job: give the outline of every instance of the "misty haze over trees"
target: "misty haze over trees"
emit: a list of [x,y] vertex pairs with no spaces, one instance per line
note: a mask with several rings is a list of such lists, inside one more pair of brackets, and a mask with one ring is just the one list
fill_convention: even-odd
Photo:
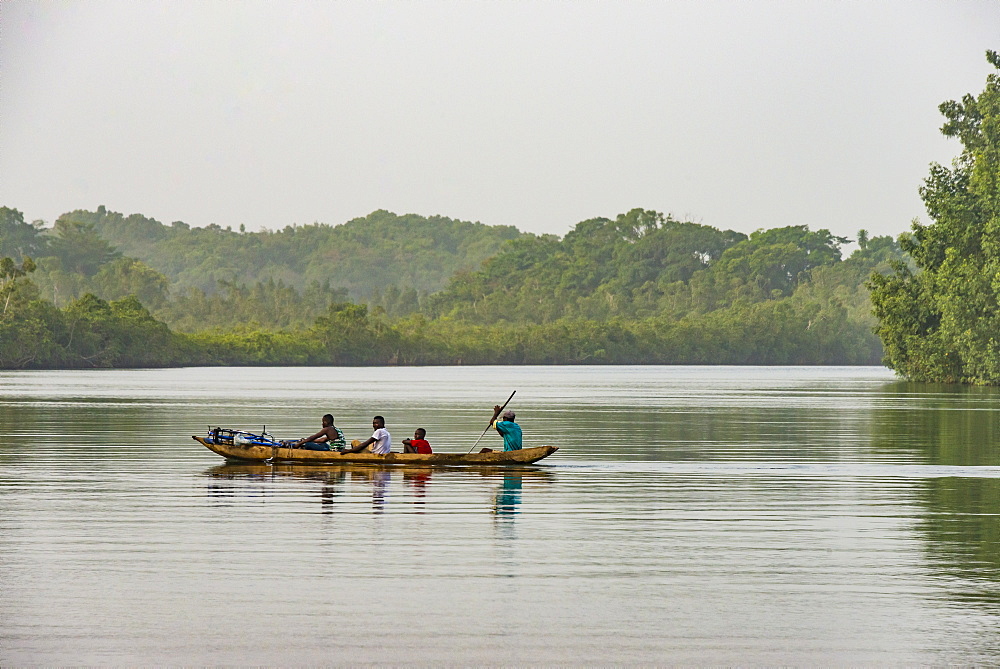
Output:
[[[644,209],[580,222],[564,237],[520,233],[516,228],[378,211],[340,226],[315,224],[254,233],[211,226],[197,229],[178,221],[168,226],[141,215],[79,210],[61,216],[52,227],[26,222],[19,210],[0,206],[0,367],[329,364],[333,365],[653,363],[666,364],[877,364],[883,356],[887,365],[914,380],[977,383],[1000,383],[1000,113],[1000,74],[992,73],[982,94],[943,103],[944,135],[960,139],[963,149],[950,168],[935,164],[920,191],[932,221],[894,239],[857,232],[857,249],[845,260],[840,250],[848,240],[798,224],[744,234],[685,221]],[[1000,54],[990,51],[986,59],[1000,70]]]

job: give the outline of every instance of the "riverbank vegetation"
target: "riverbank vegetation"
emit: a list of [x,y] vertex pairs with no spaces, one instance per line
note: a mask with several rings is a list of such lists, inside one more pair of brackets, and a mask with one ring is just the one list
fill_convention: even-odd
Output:
[[[911,233],[901,238],[913,264],[894,263],[892,273],[872,275],[871,285],[874,308],[879,320],[878,333],[885,346],[885,363],[910,380],[986,384],[1000,384],[1000,73],[991,73],[982,94],[944,103],[939,107],[946,120],[941,133],[961,141],[962,151],[949,168],[934,163],[920,192],[932,222],[926,226],[915,221]],[[987,60],[1000,70],[1000,55],[988,51]]]
[[[920,191],[932,223],[916,223],[897,240],[857,232],[857,247],[846,260],[840,250],[849,240],[799,224],[742,234],[636,208],[615,218],[583,220],[563,237],[522,233],[515,228],[379,211],[337,226],[314,224],[251,232],[212,225],[195,229],[180,221],[167,225],[139,214],[78,210],[60,216],[51,227],[40,221],[28,223],[17,209],[0,206],[0,369],[198,365],[663,364],[886,364],[911,380],[1000,384],[1000,80],[993,72],[981,94],[942,104],[943,134],[961,140],[962,151],[949,168],[934,163]],[[1000,70],[1000,54],[987,52],[987,60]]]
[[[654,364],[877,364],[882,356],[864,280],[905,257],[893,238],[859,235],[859,248],[844,260],[839,249],[847,240],[801,225],[758,231],[749,235],[675,219],[640,208],[612,218],[583,221],[564,237],[532,235],[437,217],[398,216],[382,211],[337,227],[317,225],[260,233],[167,226],[140,215],[77,211],[60,217],[53,227],[26,223],[18,210],[0,207],[0,254],[6,256],[0,278],[0,368],[208,365]],[[342,254],[355,242],[366,248],[360,258]],[[284,245],[280,261],[266,258]],[[325,266],[325,277],[314,270],[316,262]],[[300,234],[310,241],[291,244]]]

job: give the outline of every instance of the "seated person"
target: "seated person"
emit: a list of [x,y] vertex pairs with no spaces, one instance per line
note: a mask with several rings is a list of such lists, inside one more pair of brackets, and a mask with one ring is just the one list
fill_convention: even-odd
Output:
[[414,433],[414,439],[403,439],[402,442],[404,446],[404,453],[410,453],[431,454],[432,450],[429,442],[425,439],[426,435],[426,430],[422,428],[417,428]]
[[357,440],[353,440],[351,448],[342,451],[343,454],[356,453],[360,453],[371,445],[371,452],[375,454],[385,455],[391,453],[391,436],[385,427],[385,419],[381,416],[375,416],[373,419],[373,436],[362,442]]
[[322,418],[322,429],[312,436],[295,441],[285,442],[285,445],[291,448],[300,448],[309,450],[326,451],[334,450],[341,451],[346,447],[346,440],[341,430],[334,425],[334,418],[332,414],[325,414]]

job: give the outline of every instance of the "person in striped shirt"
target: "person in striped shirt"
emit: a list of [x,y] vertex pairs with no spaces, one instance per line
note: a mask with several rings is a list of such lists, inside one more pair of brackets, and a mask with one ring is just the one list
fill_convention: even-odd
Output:
[[346,447],[346,440],[342,431],[334,425],[334,418],[332,414],[325,414],[322,418],[322,429],[312,436],[295,441],[289,445],[293,448],[298,448],[310,450],[327,451],[333,450],[340,451]]

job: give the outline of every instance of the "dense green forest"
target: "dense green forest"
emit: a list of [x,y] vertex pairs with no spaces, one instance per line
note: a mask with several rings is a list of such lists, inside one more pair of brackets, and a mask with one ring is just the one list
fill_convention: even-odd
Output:
[[[803,225],[744,234],[693,223],[675,221],[656,212],[636,209],[613,220],[595,219],[581,222],[561,240],[550,237],[523,237],[510,244],[476,272],[457,274],[445,289],[427,300],[427,310],[435,315],[482,323],[505,321],[542,323],[564,318],[604,320],[617,317],[629,319],[664,318],[671,320],[790,297],[800,284],[809,280],[814,269],[837,265],[841,259],[839,245],[847,241],[822,230],[813,233]],[[896,248],[890,239],[865,240],[865,248],[848,267],[861,263],[870,271],[873,264],[862,259],[881,261]],[[840,278],[853,282],[849,271]]]
[[[505,242],[521,234],[512,226],[489,226],[440,217],[400,216],[381,210],[338,226],[315,224],[255,232],[235,231],[215,225],[195,229],[179,221],[168,226],[139,214],[125,216],[102,207],[94,212],[79,210],[62,215],[43,239],[47,246],[34,249],[33,257],[48,251],[38,262],[35,280],[45,297],[61,305],[88,292],[110,299],[133,294],[171,326],[190,331],[231,322],[231,316],[279,327],[308,325],[325,310],[329,296],[376,303],[392,314],[416,311],[420,297],[441,288],[456,271],[475,269]],[[273,303],[261,312],[219,313],[222,304],[246,303],[248,296],[258,304]]]
[[[677,220],[638,208],[612,219],[597,218],[581,222],[562,239],[434,217],[400,216],[381,211],[341,226],[290,227],[281,232],[250,233],[162,224],[143,216],[79,211],[61,216],[52,227],[26,223],[18,210],[0,207],[0,300],[0,368],[249,364],[562,364],[585,363],[739,364],[878,364],[881,354],[865,280],[906,258],[893,238],[858,235],[858,249],[846,260],[840,254],[844,239],[800,225],[745,234]],[[387,262],[381,272],[365,272],[377,257]],[[368,261],[338,255],[351,248]],[[325,277],[316,267],[331,266]]]
[[[979,96],[967,95],[960,101],[945,102],[939,107],[946,120],[941,133],[961,140],[962,151],[949,168],[934,163],[920,192],[932,222],[929,226],[914,222],[912,232],[901,239],[914,265],[895,263],[891,273],[873,275],[871,282],[873,304],[879,320],[878,333],[885,345],[886,364],[912,380],[990,384],[1000,383],[1000,73],[989,74],[985,89]],[[1000,70],[1000,54],[987,52],[987,61]]]

